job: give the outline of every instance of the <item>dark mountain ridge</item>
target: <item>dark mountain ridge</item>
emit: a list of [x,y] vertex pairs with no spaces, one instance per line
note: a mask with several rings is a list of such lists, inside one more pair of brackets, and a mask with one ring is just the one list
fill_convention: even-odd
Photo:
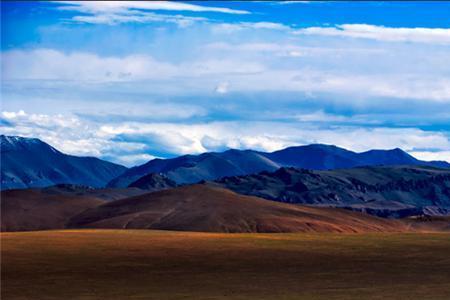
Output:
[[384,217],[401,217],[424,214],[433,215],[444,215],[450,213],[450,170],[441,169],[423,166],[385,166],[381,167],[358,167],[350,169],[345,169],[313,171],[305,169],[287,168],[281,168],[273,173],[265,171],[258,174],[227,177],[206,184],[227,188],[239,193],[287,203],[295,203],[346,208],[365,212]]
[[127,187],[132,188],[137,188],[142,189],[147,191],[157,191],[176,187],[178,185],[174,181],[170,179],[163,175],[154,173],[150,173],[150,174],[144,176],[132,183]]

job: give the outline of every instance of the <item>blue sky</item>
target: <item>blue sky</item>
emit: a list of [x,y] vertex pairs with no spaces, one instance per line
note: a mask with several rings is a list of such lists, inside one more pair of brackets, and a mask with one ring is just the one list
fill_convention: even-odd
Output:
[[294,145],[313,143],[332,143],[358,152],[378,147],[385,149],[399,147],[422,159],[450,160],[450,2],[328,2],[322,1],[242,2],[199,1],[195,2],[56,2],[1,2],[2,103],[0,125],[2,133],[38,137],[67,153],[96,156],[130,166],[155,158],[236,148],[271,151]]

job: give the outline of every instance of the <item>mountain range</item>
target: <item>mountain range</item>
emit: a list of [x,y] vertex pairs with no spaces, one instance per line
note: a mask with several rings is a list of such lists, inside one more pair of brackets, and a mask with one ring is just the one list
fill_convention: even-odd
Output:
[[154,159],[142,165],[131,168],[108,183],[108,187],[126,187],[132,182],[150,173],[161,173],[179,184],[188,184],[195,183],[201,180],[213,180],[228,176],[234,176],[252,174],[264,171],[274,171],[282,167],[292,167],[319,170],[350,168],[361,166],[394,165],[404,165],[431,166],[443,168],[450,168],[450,164],[442,161],[436,161],[428,162],[419,160],[400,149],[386,150],[374,150],[358,153],[334,146],[318,144],[292,147],[269,153],[250,150],[228,150],[224,152],[213,152],[196,155],[186,155],[170,159]]
[[[292,147],[269,153],[246,150],[234,150],[182,156],[171,159],[156,159],[131,169],[92,157],[78,157],[64,154],[38,139],[1,136],[1,231],[14,231],[71,228],[140,228],[225,232],[296,232],[301,231],[338,232],[406,231],[412,230],[449,230],[450,195],[450,164],[443,162],[426,162],[418,160],[399,149],[389,150],[375,150],[359,153],[328,145],[315,145]],[[399,218],[402,221],[382,219],[378,217]]]
[[163,176],[155,179],[163,186],[172,187],[177,184],[190,184],[205,180],[214,180],[229,176],[235,176],[253,174],[263,171],[273,172],[282,167],[292,167],[319,170],[350,168],[361,166],[392,165],[402,165],[431,166],[443,168],[450,168],[450,163],[441,161],[428,162],[419,160],[399,149],[387,150],[374,150],[358,153],[334,146],[318,144],[303,146],[292,147],[269,153],[250,150],[237,150],[233,149],[222,152],[210,152],[197,155],[188,155],[167,159],[154,159],[144,164],[127,169],[123,166],[92,157],[79,157],[65,154],[38,139],[1,135],[1,189],[11,189],[49,186],[59,184],[66,184],[85,185],[95,187],[126,188],[148,174],[158,174]]

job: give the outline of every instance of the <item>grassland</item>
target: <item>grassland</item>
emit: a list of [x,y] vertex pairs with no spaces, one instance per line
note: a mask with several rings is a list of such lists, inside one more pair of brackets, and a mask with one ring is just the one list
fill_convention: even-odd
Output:
[[450,233],[319,234],[225,234],[132,230],[67,230],[1,234],[2,250],[1,299],[212,299],[450,299]]

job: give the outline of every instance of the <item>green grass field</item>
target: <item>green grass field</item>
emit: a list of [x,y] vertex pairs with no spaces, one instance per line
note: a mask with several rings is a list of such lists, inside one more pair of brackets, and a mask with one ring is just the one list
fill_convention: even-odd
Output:
[[2,299],[216,299],[450,299],[450,233],[415,234],[220,234],[135,230],[67,230],[1,234],[2,249],[1,292]]

